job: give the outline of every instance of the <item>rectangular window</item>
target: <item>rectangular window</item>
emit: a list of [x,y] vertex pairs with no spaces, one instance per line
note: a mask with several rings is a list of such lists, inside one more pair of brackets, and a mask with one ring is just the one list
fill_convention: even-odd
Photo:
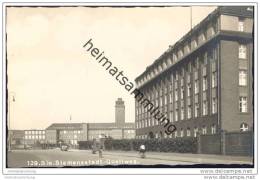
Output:
[[217,52],[217,48],[215,48],[217,47],[213,48],[213,59],[211,60],[217,60],[217,54],[218,56]]
[[[181,70],[181,76],[183,77],[184,75],[185,73],[185,69],[183,67]],[[183,78],[182,77],[182,80],[183,82]]]
[[187,119],[190,119],[191,117],[191,115],[192,109],[190,104],[187,108]]
[[217,76],[216,72],[212,72],[212,88],[216,87],[217,85]]
[[170,119],[169,117],[170,122],[173,122],[173,111],[170,111]]
[[171,92],[173,88],[173,84],[171,82],[169,85],[169,91]]
[[247,72],[244,70],[240,70],[239,73],[239,85],[242,86],[246,86],[247,84]]
[[202,128],[202,133],[203,135],[207,134],[207,129],[204,125]]
[[183,50],[180,49],[178,52],[178,58],[181,58],[183,55]]
[[195,68],[198,69],[199,69],[199,58],[197,57],[195,61]]
[[181,107],[181,120],[185,119],[184,118],[184,107]]
[[185,98],[184,97],[184,87],[182,85],[181,90],[181,99]]
[[178,121],[178,109],[176,107],[175,112],[175,121]]
[[207,90],[207,76],[203,76],[203,91]]
[[159,91],[160,96],[162,96],[163,92],[163,89],[161,87]]
[[240,97],[239,98],[239,111],[242,113],[246,113],[247,112],[247,108],[248,104],[247,101],[247,97],[243,96],[242,96]]
[[187,128],[186,134],[188,138],[189,136],[190,138],[191,133],[190,135],[190,128]]
[[178,81],[178,73],[176,71],[175,76],[175,81]]
[[190,82],[187,86],[187,96],[190,97],[191,95],[191,86]]
[[211,132],[212,134],[216,134],[216,125],[212,125],[211,128]]
[[164,100],[164,104],[167,105],[167,95],[165,93],[165,95],[164,98],[165,96]]
[[217,98],[213,97],[215,98],[212,98],[212,114],[215,114],[217,111]]
[[173,62],[176,62],[177,61],[177,57],[176,54],[173,54]]
[[197,103],[195,103],[195,111],[194,116],[197,117],[198,117],[199,111],[199,104]]
[[208,57],[207,51],[204,55],[203,62],[204,65],[207,65],[208,59],[207,55]]
[[197,38],[193,40],[194,42],[194,47],[195,49],[198,45]]
[[178,89],[176,89],[175,92],[175,101],[178,101]]
[[243,19],[239,19],[238,26],[238,31],[239,31],[243,32],[244,30],[244,20]]
[[205,33],[202,33],[202,41],[205,41],[206,40],[206,36]]
[[169,96],[170,103],[174,102],[172,100],[172,93],[170,93]]
[[215,33],[215,29],[213,25],[211,28],[211,35],[212,37]]
[[161,96],[160,98],[160,107],[164,106],[163,105],[163,100]]
[[246,59],[247,51],[247,49],[245,45],[239,45],[239,58],[242,59]]
[[203,101],[203,114],[204,116],[207,115],[208,111],[208,102],[207,101]]
[[178,89],[178,81],[175,81],[175,89]]
[[198,132],[198,128],[194,128],[194,137],[197,137]]
[[180,137],[183,137],[184,133],[183,134],[183,129],[181,129],[180,132]]
[[192,66],[190,61],[188,64],[188,71],[191,72],[192,70]]
[[178,131],[176,130],[174,134],[174,137],[177,138],[178,136]]
[[195,80],[194,86],[195,94],[198,94],[199,92],[199,81],[197,80]]

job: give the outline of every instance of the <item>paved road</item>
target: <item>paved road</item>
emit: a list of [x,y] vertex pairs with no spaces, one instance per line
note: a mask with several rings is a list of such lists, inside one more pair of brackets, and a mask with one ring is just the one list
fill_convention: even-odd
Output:
[[[51,150],[13,150],[12,152],[8,152],[8,167],[51,167],[74,166],[88,166],[93,165],[91,166],[114,165],[126,164],[135,165],[154,165],[158,164],[177,165],[181,165],[194,164],[193,162],[181,161],[168,160],[149,157],[143,159],[139,157],[138,153],[130,156],[128,154],[105,152],[103,154],[103,158],[99,158],[97,154],[93,154],[89,151],[72,150],[68,151],[61,151],[58,149]],[[146,155],[149,156],[149,154]]]

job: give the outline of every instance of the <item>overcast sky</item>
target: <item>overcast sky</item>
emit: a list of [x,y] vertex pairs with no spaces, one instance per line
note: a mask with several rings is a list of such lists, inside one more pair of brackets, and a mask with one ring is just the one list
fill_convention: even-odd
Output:
[[[171,45],[181,38],[190,28],[190,9],[186,7],[150,8],[98,8],[76,7],[44,8],[11,8],[7,9],[7,30],[8,38],[7,42],[8,64],[8,87],[9,91],[15,92],[15,102],[11,102],[11,129],[44,129],[52,123],[69,122],[115,122],[115,101],[118,97],[122,97],[126,106],[126,122],[134,122],[134,98],[111,76],[93,58],[90,54],[85,52],[81,46],[91,38],[94,46],[104,51],[104,55],[132,81],[140,74]],[[215,9],[215,7],[198,7],[193,7],[193,26],[199,22]]]

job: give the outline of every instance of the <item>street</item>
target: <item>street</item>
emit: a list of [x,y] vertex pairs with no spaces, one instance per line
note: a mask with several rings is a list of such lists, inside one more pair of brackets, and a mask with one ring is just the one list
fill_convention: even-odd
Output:
[[10,152],[8,152],[8,157],[7,161],[8,167],[14,168],[23,167],[62,167],[67,166],[71,167],[88,166],[118,165],[156,165],[160,164],[169,165],[181,165],[204,164],[252,164],[252,158],[248,157],[243,157],[212,155],[190,154],[171,153],[155,152],[147,152],[145,159],[140,158],[138,152],[130,151],[125,152],[121,151],[107,151],[103,152],[103,157],[100,159],[98,154],[92,154],[90,150],[83,150],[71,149],[68,151],[62,151],[59,149],[53,149],[49,150],[13,150]]

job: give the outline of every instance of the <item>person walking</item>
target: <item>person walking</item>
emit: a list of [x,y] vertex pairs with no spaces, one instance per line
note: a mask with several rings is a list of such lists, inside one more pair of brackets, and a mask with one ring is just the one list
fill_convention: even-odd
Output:
[[99,138],[98,138],[96,143],[98,152],[99,154],[99,158],[103,158],[102,152],[103,148],[102,138],[100,134]]
[[145,158],[145,155],[146,149],[144,144],[141,144],[139,148],[139,151],[141,158]]

